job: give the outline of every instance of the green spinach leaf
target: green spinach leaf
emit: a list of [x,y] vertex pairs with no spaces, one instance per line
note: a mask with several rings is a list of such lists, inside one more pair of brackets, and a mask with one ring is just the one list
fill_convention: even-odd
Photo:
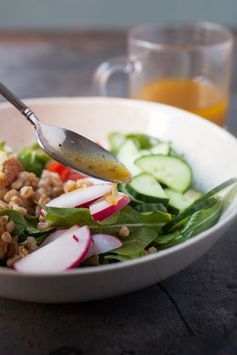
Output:
[[139,229],[136,231],[132,232],[129,236],[124,239],[123,245],[119,248],[114,250],[106,256],[106,260],[113,259],[114,259],[114,255],[116,255],[123,259],[124,257],[128,259],[132,259],[143,255],[144,249],[154,241],[157,237],[157,232],[151,229],[143,227],[143,228]]
[[55,227],[70,227],[76,224],[81,225],[81,226],[88,225],[89,227],[93,226],[97,226],[98,224],[92,220],[89,210],[90,209],[84,208],[67,208],[47,207],[46,205],[45,209],[47,213],[45,219],[53,222]]
[[50,161],[52,159],[44,153],[39,147],[36,143],[34,145],[28,148],[23,149],[18,155],[18,159],[22,164],[27,171],[32,172],[39,176],[41,175],[42,171],[45,167],[46,163]]

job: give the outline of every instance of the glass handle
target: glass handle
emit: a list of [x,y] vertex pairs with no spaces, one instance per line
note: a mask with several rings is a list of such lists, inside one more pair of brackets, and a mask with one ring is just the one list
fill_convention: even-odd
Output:
[[93,80],[95,94],[98,94],[102,96],[108,96],[107,89],[107,83],[110,76],[116,72],[121,72],[126,74],[130,74],[135,68],[135,62],[129,58],[125,56],[120,56],[122,57],[116,57],[109,60],[100,64],[98,68],[96,69]]

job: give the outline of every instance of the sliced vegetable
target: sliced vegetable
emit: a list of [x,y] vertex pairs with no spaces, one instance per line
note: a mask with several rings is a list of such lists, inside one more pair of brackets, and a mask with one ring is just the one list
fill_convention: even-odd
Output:
[[67,229],[59,229],[57,230],[56,230],[48,235],[43,241],[40,245],[40,247],[46,246],[48,244],[56,240],[62,236]]
[[126,139],[131,140],[133,140],[139,149],[149,149],[155,145],[157,145],[160,141],[159,139],[150,135],[137,133],[126,134]]
[[96,221],[102,221],[118,211],[124,207],[130,202],[130,198],[126,195],[122,193],[118,193],[117,199],[117,203],[115,205],[111,203],[108,199],[108,198],[104,197],[98,200],[89,206],[89,208],[92,218]]
[[159,155],[168,155],[170,151],[170,142],[161,142],[151,148],[150,150],[150,154]]
[[114,154],[117,154],[118,151],[124,141],[125,141],[126,137],[125,135],[119,132],[113,132],[108,135],[108,140],[110,144],[111,150]]
[[166,189],[164,190],[167,195],[169,199],[169,208],[171,212],[176,214],[190,206],[199,196],[200,198],[201,193],[191,189],[184,193],[184,194],[174,191],[170,189]]
[[74,171],[60,163],[55,161],[53,161],[47,166],[47,170],[52,171],[50,172],[55,172],[59,174],[63,182],[65,182],[69,180],[76,180],[80,179],[85,178],[85,175],[82,174]]
[[119,190],[124,193],[130,197],[132,203],[135,204],[133,203],[137,204],[140,204],[145,203],[143,201],[136,199],[132,194],[131,195],[127,189],[127,184],[122,184],[120,185],[119,186]]
[[136,176],[135,176],[130,183],[128,183],[126,187],[129,193],[137,200],[141,200],[145,202],[151,202],[149,203],[156,202],[168,203],[168,198],[161,186],[153,176],[149,174],[141,174]]
[[14,270],[22,272],[31,273],[58,272],[73,268],[80,264],[83,260],[89,248],[91,242],[91,238],[89,228],[86,226],[79,228],[78,226],[74,226],[67,230],[61,237],[41,248],[37,249],[37,250],[21,259],[14,264]]
[[46,206],[51,207],[58,207],[62,208],[73,207],[79,207],[83,205],[88,204],[92,202],[110,192],[111,192],[111,184],[102,184],[100,185],[95,185],[84,188],[80,188],[67,193],[65,193],[47,203]]
[[179,158],[169,156],[157,155],[152,155],[148,156],[144,156],[136,160],[135,163],[143,172],[149,173],[155,177],[159,182],[167,186],[173,190],[182,193],[187,190],[191,183],[192,179],[192,173],[191,169],[187,163]]
[[176,228],[180,227],[186,219],[196,212],[204,208],[212,206],[217,202],[217,199],[213,197],[206,199],[197,203],[195,201],[195,205],[192,205],[183,212],[177,216],[175,217],[163,227],[163,230],[165,233],[173,231]]
[[117,238],[114,236],[106,234],[95,234],[91,236],[92,243],[91,243],[88,251],[84,259],[84,260],[94,255],[99,255],[116,249],[122,246],[122,242]]
[[211,197],[213,197],[224,191],[226,188],[236,183],[237,183],[237,178],[234,177],[227,180],[210,190],[206,193],[204,194],[193,203],[191,207],[194,207],[200,203],[210,198]]
[[136,145],[134,141],[132,139],[128,139],[122,144],[117,154],[118,159],[121,161],[130,172],[132,175],[136,175],[140,173],[140,169],[134,164],[134,162],[140,154],[139,150]]
[[167,208],[161,203],[145,203],[134,206],[134,209],[139,212],[145,212],[160,211],[167,212]]

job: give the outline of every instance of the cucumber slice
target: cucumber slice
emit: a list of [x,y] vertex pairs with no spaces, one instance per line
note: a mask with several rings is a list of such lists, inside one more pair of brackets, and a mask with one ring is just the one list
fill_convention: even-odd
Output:
[[135,209],[139,212],[149,212],[158,211],[167,212],[167,208],[161,203],[142,203],[144,204],[137,205],[133,208]]
[[140,155],[139,149],[137,147],[134,141],[130,139],[128,139],[122,144],[117,154],[118,159],[123,163],[133,176],[137,175],[141,173],[140,169],[134,163],[134,162]]
[[159,202],[168,203],[168,198],[161,186],[153,176],[149,174],[141,174],[139,175],[134,177],[132,181],[128,183],[126,187],[129,193],[135,198],[139,200],[141,200],[145,202]]
[[218,185],[204,194],[199,198],[195,201],[194,202],[191,206],[192,207],[194,207],[201,202],[206,200],[207,199],[211,197],[213,197],[224,190],[225,189],[230,186],[237,182],[237,178],[233,177],[235,178],[231,178]]
[[153,146],[158,144],[160,141],[159,139],[149,135],[145,134],[136,133],[126,134],[126,138],[129,139],[133,140],[137,145],[139,148],[140,149],[149,149]]
[[121,184],[118,189],[122,192],[129,196],[133,205],[143,204],[144,202],[135,198],[132,194],[131,195],[127,189],[127,184]]
[[237,178],[231,178],[226,181],[222,183],[215,187],[199,198],[190,206],[184,210],[181,214],[176,217],[170,222],[164,226],[163,231],[167,232],[171,231],[180,225],[186,218],[190,216],[195,212],[203,208],[213,205],[218,200],[214,197],[217,195],[225,189],[230,186],[237,182]]
[[109,134],[108,139],[110,145],[111,151],[116,154],[118,151],[120,147],[125,140],[125,135],[119,132],[113,132]]
[[167,155],[169,154],[170,148],[170,142],[162,142],[158,144],[150,149],[150,153],[152,154]]
[[146,156],[138,158],[135,163],[141,170],[154,176],[159,182],[164,184],[173,190],[182,193],[187,190],[191,183],[192,179],[192,173],[191,169],[187,163],[183,160],[179,158],[175,157],[160,155],[149,155],[151,156]]
[[163,227],[162,229],[164,233],[169,233],[179,226],[185,222],[188,217],[189,217],[194,213],[204,208],[209,207],[213,205],[217,202],[217,199],[213,197],[208,198],[198,203],[195,206],[191,206],[185,210],[179,215],[174,218],[164,226]]
[[143,149],[139,151],[139,157],[149,155],[151,154],[150,150],[147,150]]
[[164,190],[167,195],[169,199],[169,203],[170,211],[176,214],[190,206],[191,204],[201,196],[201,193],[191,189],[184,193],[184,194],[174,191],[170,189],[166,189]]

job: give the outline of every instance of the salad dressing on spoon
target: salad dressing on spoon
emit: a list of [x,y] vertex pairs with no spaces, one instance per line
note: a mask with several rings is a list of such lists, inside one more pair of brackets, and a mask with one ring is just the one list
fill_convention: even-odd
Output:
[[27,119],[35,128],[37,140],[41,148],[52,158],[66,166],[91,176],[116,183],[122,183],[130,181],[131,177],[130,173],[124,165],[113,155],[108,151],[86,138],[70,130],[45,124],[40,121],[35,114],[4,85],[0,81],[0,94],[15,106]]

